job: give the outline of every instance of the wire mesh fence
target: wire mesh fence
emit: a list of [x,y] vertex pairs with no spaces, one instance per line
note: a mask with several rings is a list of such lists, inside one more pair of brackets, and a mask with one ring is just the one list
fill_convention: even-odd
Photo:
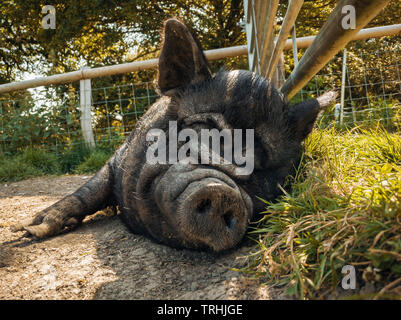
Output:
[[[6,154],[12,154],[28,147],[36,146],[48,149],[57,153],[62,153],[67,149],[84,144],[81,125],[80,93],[78,89],[71,85],[62,85],[55,88],[46,88],[31,90],[21,93],[21,98],[15,99],[0,99],[0,110],[1,120],[0,125],[1,151]],[[91,89],[92,98],[91,115],[92,126],[96,145],[103,146],[114,146],[123,141],[133,128],[136,122],[151,104],[159,97],[152,82],[132,83]]]
[[153,82],[146,82],[142,83],[119,85],[115,87],[108,87],[96,88],[92,90],[92,97],[93,101],[92,108],[92,125],[95,137],[95,141],[99,143],[108,142],[114,143],[116,139],[120,141],[124,139],[133,129],[137,121],[150,105],[154,103],[159,97],[155,89]]
[[[79,87],[74,84],[67,84],[18,92],[8,95],[0,96],[0,149],[3,154],[14,154],[28,147],[41,147],[57,154],[63,154],[70,149],[84,147],[80,120],[81,116]],[[390,130],[398,129],[401,124],[401,46],[399,42],[390,50],[383,47],[372,51],[353,49],[348,52],[342,127],[349,128],[357,126],[375,126],[379,124]],[[92,126],[96,147],[114,148],[120,144],[133,129],[137,121],[152,103],[159,98],[153,82],[133,83],[117,83],[111,86],[97,86],[94,80],[91,91],[92,101],[91,112]],[[335,88],[341,90],[341,75],[342,53],[338,53],[326,67],[309,82],[307,86],[294,97],[292,101],[296,102],[317,96],[327,90]],[[340,126],[339,98],[336,106],[326,111],[318,122],[320,127]]]
[[[399,43],[391,49],[381,48],[373,51],[359,50],[347,51],[345,74],[343,116],[341,117],[340,96],[334,107],[324,113],[319,124],[322,127],[338,126],[344,128],[382,126],[388,130],[399,130],[401,123],[401,85],[400,68],[401,47]],[[342,70],[334,71],[332,67],[342,65],[344,56],[340,53],[333,58],[331,62],[310,81],[306,87],[295,96],[294,100],[304,100],[312,96],[319,96],[325,90],[334,88],[340,91],[342,84]]]

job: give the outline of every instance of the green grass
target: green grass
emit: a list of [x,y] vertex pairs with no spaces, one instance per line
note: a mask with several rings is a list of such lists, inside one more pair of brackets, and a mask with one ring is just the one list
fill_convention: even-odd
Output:
[[[305,142],[305,152],[296,176],[289,179],[293,189],[273,203],[266,202],[266,210],[258,224],[249,234],[257,243],[256,251],[249,256],[249,264],[243,271],[287,287],[287,293],[303,298],[315,299],[324,296],[339,286],[342,278],[341,270],[344,265],[354,265],[357,271],[358,284],[362,285],[367,281],[375,282],[382,290],[373,295],[380,298],[399,297],[401,281],[401,135],[378,129],[369,131],[358,129],[348,132],[333,130],[315,130]],[[27,149],[21,154],[10,157],[0,154],[0,181],[14,181],[47,174],[78,173],[94,173],[103,166],[114,150],[97,149],[92,152],[84,148],[78,147],[57,156],[42,149]]]
[[92,173],[97,171],[100,170],[111,156],[111,154],[105,151],[101,150],[96,150],[88,155],[81,164],[78,165],[74,171],[76,173],[81,174],[88,173]]
[[272,280],[278,285],[287,285],[287,293],[295,295],[300,298],[319,298],[333,290],[341,284],[341,270],[344,265],[354,265],[357,272],[357,281],[363,285],[365,281],[378,282],[378,286],[390,285],[375,297],[397,297],[401,288],[395,286],[401,283],[401,136],[396,134],[390,134],[383,130],[350,132],[342,133],[331,130],[313,132],[305,142],[305,154],[296,176],[290,179],[293,184],[291,192],[287,193],[274,203],[266,202],[266,210],[259,223],[257,228],[250,232],[251,238],[257,241],[257,249],[249,258],[249,265],[243,271]]
[[112,154],[114,150],[96,149],[92,151],[80,146],[69,150],[64,153],[57,156],[53,153],[47,150],[38,148],[27,148],[22,153],[11,156],[5,156],[0,153],[0,181],[4,182],[11,181],[17,181],[34,177],[46,175],[58,175],[67,173],[88,174],[92,174],[96,172],[105,164]]
[[32,177],[48,174],[61,174],[60,167],[57,157],[55,155],[40,149],[35,149],[27,148],[23,153],[12,157],[6,157],[4,156],[0,157],[0,181],[16,181]]

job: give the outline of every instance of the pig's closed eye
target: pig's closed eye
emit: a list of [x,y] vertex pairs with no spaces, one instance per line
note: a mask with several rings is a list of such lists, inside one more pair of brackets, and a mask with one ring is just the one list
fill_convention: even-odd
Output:
[[187,128],[200,129],[209,129],[207,130],[215,129],[220,130],[215,124],[214,122],[210,121],[208,119],[205,121],[196,121],[185,123]]
[[217,128],[211,124],[210,123],[197,121],[198,122],[193,122],[187,125],[187,127],[192,128],[209,129]]
[[231,125],[228,124],[225,120],[222,114],[216,113],[202,113],[200,114],[192,115],[184,119],[184,123],[188,126],[193,126],[195,125],[203,127],[210,129],[214,128],[218,130],[228,129],[232,129]]

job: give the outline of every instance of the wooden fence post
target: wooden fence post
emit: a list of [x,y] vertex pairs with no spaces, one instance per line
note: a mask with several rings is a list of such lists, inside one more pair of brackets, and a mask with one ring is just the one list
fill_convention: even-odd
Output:
[[[81,113],[80,120],[82,133],[86,146],[91,149],[95,148],[95,142],[92,129],[91,112],[91,79],[84,79],[80,81],[80,109]],[[82,68],[87,70],[87,67]]]

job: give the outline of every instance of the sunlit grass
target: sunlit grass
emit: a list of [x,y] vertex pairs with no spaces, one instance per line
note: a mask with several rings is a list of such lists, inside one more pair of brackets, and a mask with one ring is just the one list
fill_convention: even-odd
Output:
[[257,228],[249,233],[259,243],[256,252],[249,257],[249,264],[243,271],[274,280],[277,285],[287,284],[287,293],[296,295],[300,298],[319,298],[339,286],[342,278],[341,270],[344,265],[354,265],[357,271],[357,280],[361,286],[367,281],[378,282],[377,287],[388,285],[385,289],[372,296],[377,298],[386,297],[399,297],[400,289],[401,266],[401,139],[399,134],[390,134],[383,130],[358,131],[342,133],[331,130],[313,132],[305,142],[305,153],[296,177],[291,178],[292,190],[274,203],[266,203],[266,209]]

